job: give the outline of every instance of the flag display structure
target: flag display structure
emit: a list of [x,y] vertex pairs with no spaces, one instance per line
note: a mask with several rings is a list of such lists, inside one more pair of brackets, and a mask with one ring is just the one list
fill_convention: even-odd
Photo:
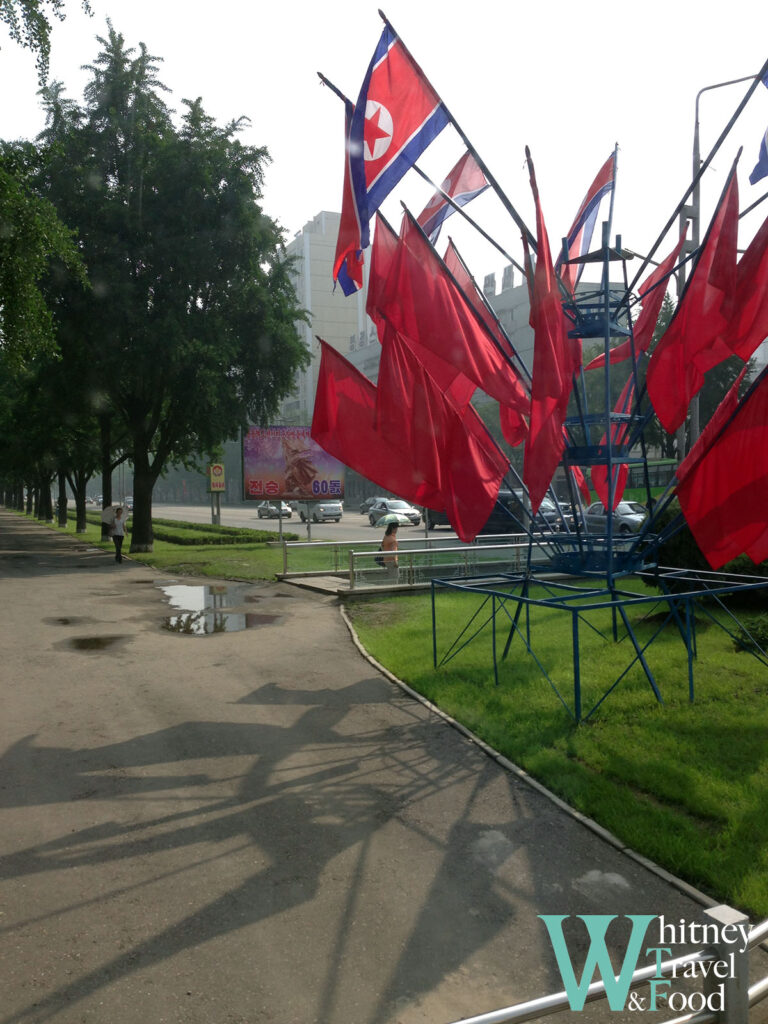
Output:
[[[628,339],[609,351],[609,361],[612,365],[631,358],[633,343],[635,355],[646,352],[651,344],[666,290],[662,283],[672,274],[687,236],[687,224],[675,248],[637,289],[643,307],[633,327],[633,340]],[[605,366],[605,354],[601,353],[586,366],[585,371]]]
[[454,207],[446,198],[446,194],[458,207],[464,207],[488,188],[489,184],[474,155],[467,151],[460,159],[440,186],[441,191],[437,191],[417,219],[419,224],[432,243],[436,244],[442,224],[454,211]]
[[[591,476],[593,486],[604,508],[614,510],[623,496],[628,474],[628,464],[613,460],[611,467],[612,487],[609,486],[608,471],[607,465],[596,465],[592,467]],[[614,413],[629,415],[634,398],[635,390],[635,376],[631,373],[614,407]],[[611,448],[618,448],[626,443],[629,433],[629,423],[625,421],[610,425]],[[600,444],[607,445],[607,433],[602,436]]]
[[344,266],[350,257],[358,260],[369,243],[369,221],[382,202],[418,158],[449,122],[448,114],[439,98],[394,31],[386,25],[365,76],[357,102],[348,119],[346,146],[345,184],[340,228],[333,271],[334,278],[345,288]]
[[735,288],[739,202],[735,162],[705,239],[669,326],[652,353],[646,378],[648,394],[661,424],[667,432],[673,433],[685,419],[691,399],[703,386],[705,373],[733,354],[725,340],[732,311]]

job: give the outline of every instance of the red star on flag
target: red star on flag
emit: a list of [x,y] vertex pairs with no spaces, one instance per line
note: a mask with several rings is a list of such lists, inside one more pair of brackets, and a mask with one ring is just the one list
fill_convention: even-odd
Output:
[[382,112],[382,108],[380,105],[376,111],[370,118],[366,118],[365,124],[364,139],[366,145],[368,149],[369,157],[373,158],[376,145],[379,139],[391,137],[391,133],[380,126]]

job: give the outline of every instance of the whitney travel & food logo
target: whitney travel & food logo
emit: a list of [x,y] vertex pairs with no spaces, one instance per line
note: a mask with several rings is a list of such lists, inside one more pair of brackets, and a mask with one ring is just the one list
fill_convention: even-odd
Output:
[[[571,915],[538,915],[546,926],[571,1009],[582,1011],[596,971],[603,983],[610,1010],[697,1012],[705,1009],[720,1013],[724,1009],[726,980],[736,978],[737,956],[748,949],[749,924],[746,918],[724,922],[669,921],[662,915],[625,915],[631,929],[620,971],[616,973],[608,948],[607,935],[609,926],[619,915],[572,915],[584,924],[590,944],[578,979],[565,937],[563,924]],[[665,959],[680,957],[683,953],[674,948],[685,945],[717,947],[720,955],[704,959],[690,959],[674,964],[668,976],[662,974],[661,966]],[[646,980],[649,991],[643,995],[630,990],[634,973],[638,968],[655,964],[655,974]],[[686,992],[674,986],[677,979],[708,979],[708,991]],[[658,930],[650,926],[658,921]],[[648,963],[641,963],[641,957],[647,958]]]

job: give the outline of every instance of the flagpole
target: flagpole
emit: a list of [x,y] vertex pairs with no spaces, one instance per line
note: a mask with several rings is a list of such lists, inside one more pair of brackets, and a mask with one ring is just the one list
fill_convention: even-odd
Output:
[[[462,140],[479,165],[482,171],[504,206],[522,232],[528,239],[535,253],[537,241],[490,171],[465,133],[441,98],[440,102],[447,116]],[[384,13],[380,8],[378,14],[398,39],[409,59],[425,79],[429,81],[418,63],[405,45],[401,37]]]
[[647,265],[680,213],[725,140],[753,94],[768,71],[768,59],[750,85],[745,95],[719,137],[705,160],[695,174],[691,183],[652,247],[629,286],[628,294],[634,289]]
[[531,372],[525,364],[513,343],[508,333],[503,326],[492,306],[485,295],[478,286],[466,263],[449,235],[449,242],[453,249],[458,259],[473,282],[484,306],[489,313],[494,319],[500,331],[504,336],[508,342],[513,353],[513,357],[516,358],[525,376],[530,384]]
[[[450,204],[452,208],[463,216],[465,220],[505,257],[521,274],[525,274],[523,267],[460,206],[437,185],[433,181],[417,164],[413,162],[412,167],[423,179]],[[346,104],[352,103],[328,78],[318,70],[317,74],[322,84],[330,88],[339,99]]]
[[324,76],[320,71],[316,71],[317,74],[322,84],[328,87],[346,104],[352,103],[326,76]]
[[505,332],[504,336],[512,351],[512,356],[504,350],[484,319],[466,295],[461,286],[437,252],[421,226],[408,209],[405,203],[401,201],[401,205],[410,223],[418,232],[424,241],[430,248],[439,262],[443,271],[462,297],[467,307],[477,323],[507,362],[511,369],[516,370],[513,363],[514,358],[520,358]]
[[415,162],[412,166],[415,171],[443,197],[455,211],[459,213],[523,275],[525,272],[522,266],[497,242],[450,196],[439,186],[435,184],[432,180]]

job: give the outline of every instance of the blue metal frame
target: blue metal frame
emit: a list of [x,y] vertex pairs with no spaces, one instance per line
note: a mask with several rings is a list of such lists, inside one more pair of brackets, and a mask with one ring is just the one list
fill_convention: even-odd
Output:
[[[491,623],[494,682],[499,686],[499,661],[507,659],[514,636],[519,636],[526,649],[562,704],[576,723],[588,720],[638,662],[658,703],[663,703],[662,693],[644,654],[672,621],[676,624],[686,651],[690,702],[694,701],[694,663],[696,655],[696,613],[697,609],[736,641],[738,637],[704,606],[704,599],[713,599],[736,624],[740,622],[722,601],[722,596],[768,589],[768,578],[737,576],[733,574],[688,572],[677,569],[658,569],[638,574],[640,579],[653,581],[660,589],[659,595],[643,596],[631,591],[592,585],[585,580],[580,583],[547,577],[536,578],[536,573],[515,573],[432,580],[431,589],[433,631],[433,664],[436,669],[452,660]],[[590,614],[607,610],[622,620],[624,635],[619,639],[614,628],[614,640],[629,640],[635,652],[620,674],[596,702],[585,712],[583,706],[580,626],[584,624],[608,641],[608,637],[588,620]],[[573,693],[572,704],[565,698],[534,649],[531,633],[531,608],[557,609],[571,616],[573,656]],[[442,656],[438,659],[436,594],[440,589],[483,595],[484,599]],[[667,615],[646,643],[641,645],[627,613],[629,609],[656,608],[661,604],[667,605]],[[500,660],[497,648],[497,617],[502,614],[509,620],[509,632]],[[768,653],[755,642],[749,652],[768,668]],[[549,594],[545,598],[529,596],[532,582]],[[468,638],[468,632],[490,602],[491,610]],[[525,631],[520,628],[519,619],[525,610]],[[508,606],[515,608],[511,615]]]

